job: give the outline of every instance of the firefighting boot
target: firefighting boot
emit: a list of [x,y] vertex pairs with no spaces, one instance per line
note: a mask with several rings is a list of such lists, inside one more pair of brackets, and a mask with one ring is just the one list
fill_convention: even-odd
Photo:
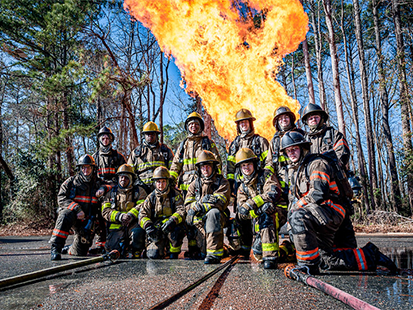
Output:
[[71,246],[72,245],[68,245],[64,246],[61,250],[61,254],[68,254],[69,250]]
[[295,250],[294,246],[290,241],[286,240],[284,240],[279,247],[280,258],[280,262],[290,262],[295,261]]
[[172,259],[178,259],[179,253],[170,253],[169,258]]
[[52,261],[61,260],[62,245],[60,245],[53,243],[51,246],[51,259]]
[[370,253],[372,254],[375,260],[375,264],[378,265],[383,266],[387,268],[393,273],[397,273],[398,269],[394,262],[388,257],[381,252],[380,251],[377,247],[377,246],[370,242],[369,242],[361,249],[363,250],[365,254]]
[[212,255],[207,255],[205,258],[204,263],[207,264],[219,264],[221,260],[220,258]]
[[264,257],[263,259],[263,263],[264,269],[276,269],[277,267],[278,258],[276,257]]

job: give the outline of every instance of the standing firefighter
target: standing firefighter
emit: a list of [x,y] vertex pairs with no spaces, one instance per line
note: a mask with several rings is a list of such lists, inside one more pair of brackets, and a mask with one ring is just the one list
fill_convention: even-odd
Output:
[[[100,180],[107,185],[114,186],[116,183],[116,170],[122,165],[126,163],[125,158],[122,154],[112,148],[112,144],[114,140],[114,136],[111,129],[105,126],[100,129],[98,134],[99,148],[97,152],[92,155],[97,166],[97,175]],[[98,221],[98,228],[96,232],[98,236],[96,243],[96,249],[93,249],[94,252],[102,252],[104,249],[106,238],[106,230],[105,223],[99,212]]]
[[213,153],[209,151],[203,150],[199,155],[196,162],[197,171],[196,178],[190,185],[188,191],[185,201],[185,205],[187,212],[187,224],[191,227],[195,227],[196,231],[196,238],[198,242],[198,246],[205,257],[205,264],[215,264],[219,263],[223,255],[224,250],[223,245],[223,238],[224,240],[223,230],[226,220],[226,212],[230,197],[230,188],[229,183],[219,172],[218,168],[219,162]]
[[[185,128],[188,133],[188,137],[182,141],[175,154],[171,168],[170,173],[174,183],[178,180],[178,187],[182,190],[185,198],[189,185],[192,183],[196,176],[196,166],[197,158],[203,150],[211,151],[215,156],[218,162],[217,165],[218,170],[221,171],[221,161],[219,153],[214,142],[206,136],[202,135],[204,128],[204,122],[201,116],[197,113],[193,111],[187,118],[185,122]],[[190,226],[187,229],[188,246],[189,250],[187,254],[190,258],[198,258],[200,251],[196,244],[194,227]]]
[[[347,183],[346,173],[348,164],[350,157],[350,151],[347,142],[342,133],[331,127],[326,124],[329,117],[327,113],[320,107],[314,104],[308,104],[304,110],[301,119],[303,123],[308,126],[310,130],[305,136],[306,139],[311,142],[310,151],[314,154],[323,154],[331,158],[336,161],[337,166],[343,174],[342,181]],[[342,206],[346,209],[346,216],[335,237],[335,247],[340,248],[357,248],[357,243],[352,223],[350,217],[354,212],[350,201],[351,197],[342,202]],[[343,187],[340,194],[344,195]],[[339,186],[346,183],[338,183]]]
[[60,260],[63,247],[69,234],[71,227],[75,233],[74,241],[69,250],[70,255],[85,256],[94,238],[96,217],[99,212],[99,205],[98,198],[110,190],[110,186],[104,184],[99,180],[97,180],[95,171],[96,165],[92,156],[86,154],[81,157],[78,162],[79,172],[74,176],[67,179],[61,186],[58,195],[59,214],[50,241],[52,243],[51,250],[51,260]]
[[269,145],[268,141],[266,139],[255,133],[253,123],[256,119],[252,115],[250,111],[246,109],[242,109],[236,113],[235,121],[237,128],[237,136],[231,144],[229,148],[229,153],[227,159],[227,178],[231,185],[231,190],[236,196],[236,183],[238,182],[236,174],[236,166],[235,153],[242,148],[250,148],[258,158],[257,165],[257,169],[262,170],[267,157]]
[[319,268],[331,270],[376,270],[377,265],[382,265],[395,272],[397,268],[391,260],[380,252],[374,244],[370,243],[360,249],[350,249],[338,251],[333,251],[334,236],[346,215],[346,209],[340,205],[339,192],[334,173],[328,161],[318,154],[309,153],[311,142],[306,141],[300,133],[294,132],[287,132],[281,140],[281,149],[289,158],[291,162],[289,175],[291,182],[289,202],[289,212],[288,221],[291,227],[290,234],[295,246],[298,265],[308,267],[311,274],[319,274]]
[[[278,181],[274,175],[265,180],[264,175],[257,170],[257,163],[258,159],[252,150],[248,148],[242,148],[235,154],[236,166],[240,168],[241,172],[240,179],[241,184],[238,188],[237,197],[238,208],[237,209],[237,217],[243,225],[240,226],[241,230],[241,241],[243,249],[248,249],[248,252],[243,255],[249,255],[252,243],[252,226],[256,232],[256,241],[253,248],[254,254],[262,256],[265,269],[272,269],[276,268],[278,260],[279,245],[278,238],[278,230],[286,221],[287,211],[283,208],[277,208],[276,205],[280,196],[280,188]],[[254,219],[255,225],[251,224]]]
[[117,172],[118,182],[105,197],[102,207],[102,216],[108,223],[109,232],[105,248],[108,253],[115,249],[119,251],[123,257],[129,256],[125,253],[129,250],[133,258],[140,258],[141,253],[145,246],[145,232],[138,224],[139,207],[144,201],[147,195],[144,189],[138,185],[134,185],[135,179],[135,175],[133,171],[133,167],[127,164],[120,166]]
[[154,122],[148,121],[143,127],[142,132],[144,136],[144,140],[141,145],[135,148],[131,153],[127,163],[133,166],[140,185],[144,187],[148,194],[154,190],[152,179],[153,171],[157,168],[161,166],[167,167],[169,169],[171,165],[173,157],[173,153],[167,145],[159,142],[159,136],[160,132],[158,127]]
[[148,236],[149,242],[147,249],[147,257],[153,259],[162,258],[169,253],[170,259],[177,259],[180,252],[184,236],[184,224],[186,214],[182,196],[179,190],[175,189],[171,184],[170,179],[170,174],[167,168],[163,167],[157,167],[153,173],[153,180],[155,185],[155,189],[145,200],[141,207],[139,217],[139,222],[141,226],[146,232]]

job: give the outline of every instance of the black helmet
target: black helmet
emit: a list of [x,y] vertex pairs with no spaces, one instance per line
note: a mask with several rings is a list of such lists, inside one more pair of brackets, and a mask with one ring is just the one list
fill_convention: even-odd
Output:
[[86,154],[80,157],[76,166],[78,167],[80,166],[87,165],[96,166],[94,158],[90,155],[88,154]]
[[298,132],[294,131],[290,131],[286,133],[285,133],[283,137],[282,136],[280,152],[283,152],[288,147],[299,145],[309,150],[310,146],[312,143],[306,140],[302,134]]
[[289,107],[285,106],[282,106],[280,107],[274,111],[273,120],[273,125],[279,132],[280,130],[280,129],[278,125],[278,118],[282,115],[287,114],[290,118],[290,122],[292,127],[296,120],[296,118],[295,114],[291,111]]
[[320,114],[322,119],[323,119],[324,123],[327,122],[327,121],[329,117],[327,113],[319,106],[315,104],[309,104],[304,108],[303,113],[301,116],[301,119],[304,124],[307,125],[307,116],[308,118],[309,114],[314,113],[316,112]]
[[98,136],[97,134],[99,140],[100,136],[105,134],[111,137],[111,140],[114,141],[114,136],[111,129],[105,126],[103,127],[99,130]]

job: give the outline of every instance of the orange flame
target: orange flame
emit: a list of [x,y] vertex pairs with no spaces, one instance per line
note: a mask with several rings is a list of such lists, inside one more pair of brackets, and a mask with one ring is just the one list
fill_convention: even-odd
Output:
[[249,7],[258,11],[265,10],[265,19],[259,28],[254,27],[253,22],[241,20],[238,10],[233,6],[234,0],[125,0],[125,8],[146,27],[152,31],[164,52],[173,55],[185,80],[187,93],[195,92],[201,97],[204,107],[214,120],[217,130],[225,139],[232,139],[236,136],[235,113],[242,108],[248,108],[257,119],[254,123],[256,132],[270,140],[273,134],[272,118],[274,110],[282,105],[287,105],[298,116],[299,103],[287,95],[285,90],[274,78],[284,56],[296,50],[305,37],[308,27],[308,19],[299,0],[248,0]]

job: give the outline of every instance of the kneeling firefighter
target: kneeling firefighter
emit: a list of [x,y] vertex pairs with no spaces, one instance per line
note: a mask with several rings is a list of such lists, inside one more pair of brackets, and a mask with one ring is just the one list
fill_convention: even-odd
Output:
[[254,228],[256,235],[256,240],[253,247],[254,255],[258,256],[262,256],[263,264],[265,269],[273,269],[277,267],[279,249],[278,230],[286,221],[286,209],[276,207],[278,201],[281,195],[281,191],[279,183],[275,175],[273,175],[266,180],[263,174],[258,172],[257,167],[257,157],[251,149],[247,148],[241,148],[235,155],[237,169],[240,169],[241,174],[239,179],[241,183],[237,192],[237,203],[238,203],[236,220],[240,223],[239,227],[241,236],[241,243],[244,250],[244,256],[249,256],[253,237],[252,230],[252,221],[254,221]]
[[197,246],[201,249],[201,253],[205,259],[205,264],[215,264],[219,263],[224,253],[223,242],[224,237],[223,230],[228,214],[226,214],[231,192],[229,182],[219,173],[218,166],[219,162],[213,153],[209,151],[203,150],[198,157],[196,163],[197,170],[195,179],[189,186],[185,201],[187,213],[187,224],[196,228],[196,234]]
[[[142,251],[145,246],[145,232],[138,224],[139,207],[143,203],[147,195],[143,187],[135,184],[136,177],[132,165],[124,164],[118,168],[117,172],[118,182],[105,197],[102,207],[102,215],[108,224],[109,233],[105,246],[105,250],[109,252],[115,249],[119,251],[123,257],[127,257],[140,258]],[[132,254],[127,256],[128,251]]]
[[141,207],[139,214],[139,222],[141,226],[147,233],[149,243],[147,247],[147,256],[151,259],[164,258],[168,253],[170,259],[177,259],[180,252],[185,232],[184,224],[186,213],[181,192],[172,186],[170,178],[170,174],[167,168],[162,166],[155,169],[153,173],[153,179],[155,186],[155,190],[148,195]]

